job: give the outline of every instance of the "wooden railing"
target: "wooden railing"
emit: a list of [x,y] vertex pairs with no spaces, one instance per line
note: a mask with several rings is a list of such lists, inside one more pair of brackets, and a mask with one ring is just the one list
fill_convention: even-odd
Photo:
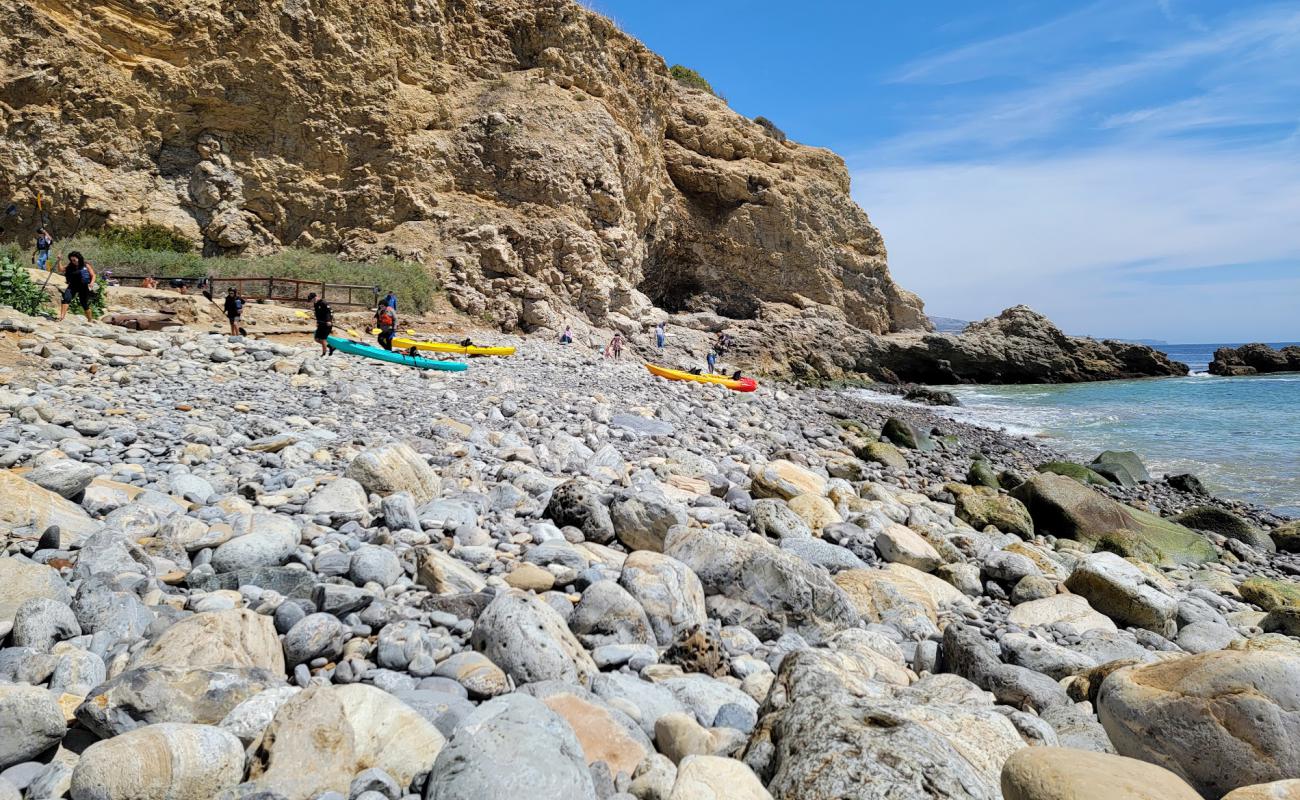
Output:
[[[325,298],[332,306],[374,307],[378,302],[378,287],[270,277],[224,277],[190,278],[154,277],[157,288],[178,290],[191,293],[208,290],[217,302],[232,288],[236,288],[241,296],[248,300],[269,300],[286,303],[306,304],[308,295],[314,293]],[[147,276],[112,275],[114,281],[127,286],[142,286]]]

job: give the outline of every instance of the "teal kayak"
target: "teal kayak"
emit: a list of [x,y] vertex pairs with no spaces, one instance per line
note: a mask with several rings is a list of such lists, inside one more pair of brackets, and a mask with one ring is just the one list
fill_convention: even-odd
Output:
[[455,361],[444,361],[415,356],[399,351],[389,351],[382,348],[330,335],[326,340],[329,346],[341,352],[391,363],[426,369],[432,369],[448,371],[463,371],[469,368],[467,364]]

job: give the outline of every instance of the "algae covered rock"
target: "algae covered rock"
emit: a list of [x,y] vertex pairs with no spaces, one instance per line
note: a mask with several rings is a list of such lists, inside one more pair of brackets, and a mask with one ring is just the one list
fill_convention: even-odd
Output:
[[1140,539],[1149,560],[1158,565],[1196,564],[1216,560],[1216,550],[1205,537],[1185,527],[1110,499],[1073,479],[1053,474],[1038,474],[1012,491],[1011,495],[1023,503],[1033,519],[1036,532],[1077,540],[1095,548],[1105,537],[1117,542],[1116,531],[1128,531]]
[[1055,474],[1071,478],[1083,484],[1102,486],[1112,486],[1113,482],[1099,473],[1083,465],[1066,461],[1055,461],[1037,465],[1036,470],[1040,473]]

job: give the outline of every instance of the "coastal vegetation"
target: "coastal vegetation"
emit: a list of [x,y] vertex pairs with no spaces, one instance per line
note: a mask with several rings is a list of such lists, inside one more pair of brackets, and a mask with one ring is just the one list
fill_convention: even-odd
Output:
[[680,83],[687,86],[705,91],[711,94],[716,94],[709,82],[696,71],[690,68],[680,64],[675,64],[670,67],[669,72],[674,79]]
[[[289,248],[270,254],[246,257],[204,256],[196,252],[189,241],[160,226],[142,226],[136,228],[114,227],[60,240],[55,247],[60,254],[80,250],[101,275],[111,274],[116,277],[151,276],[159,279],[217,277],[267,277],[380,287],[394,292],[405,308],[418,312],[429,311],[442,288],[436,277],[422,264],[389,257],[380,257],[365,261],[351,261],[339,255]],[[0,247],[0,257],[19,265],[26,263],[26,255],[15,245]]]

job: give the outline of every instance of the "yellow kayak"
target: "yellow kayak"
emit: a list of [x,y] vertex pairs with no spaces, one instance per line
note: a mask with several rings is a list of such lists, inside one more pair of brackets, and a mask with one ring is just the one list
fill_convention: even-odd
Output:
[[[392,344],[395,349],[407,350],[413,347],[417,350],[461,354],[475,356],[509,356],[515,353],[516,348],[507,346],[496,347],[471,345],[467,346],[461,344],[426,341],[421,341],[405,337],[395,337]],[[371,334],[379,334],[378,329],[374,329]]]
[[746,377],[735,379],[722,375],[698,374],[685,371],[671,369],[650,364],[645,364],[646,369],[656,376],[671,380],[691,381],[701,383],[718,384],[735,391],[748,392],[756,391],[757,383],[754,379]]

